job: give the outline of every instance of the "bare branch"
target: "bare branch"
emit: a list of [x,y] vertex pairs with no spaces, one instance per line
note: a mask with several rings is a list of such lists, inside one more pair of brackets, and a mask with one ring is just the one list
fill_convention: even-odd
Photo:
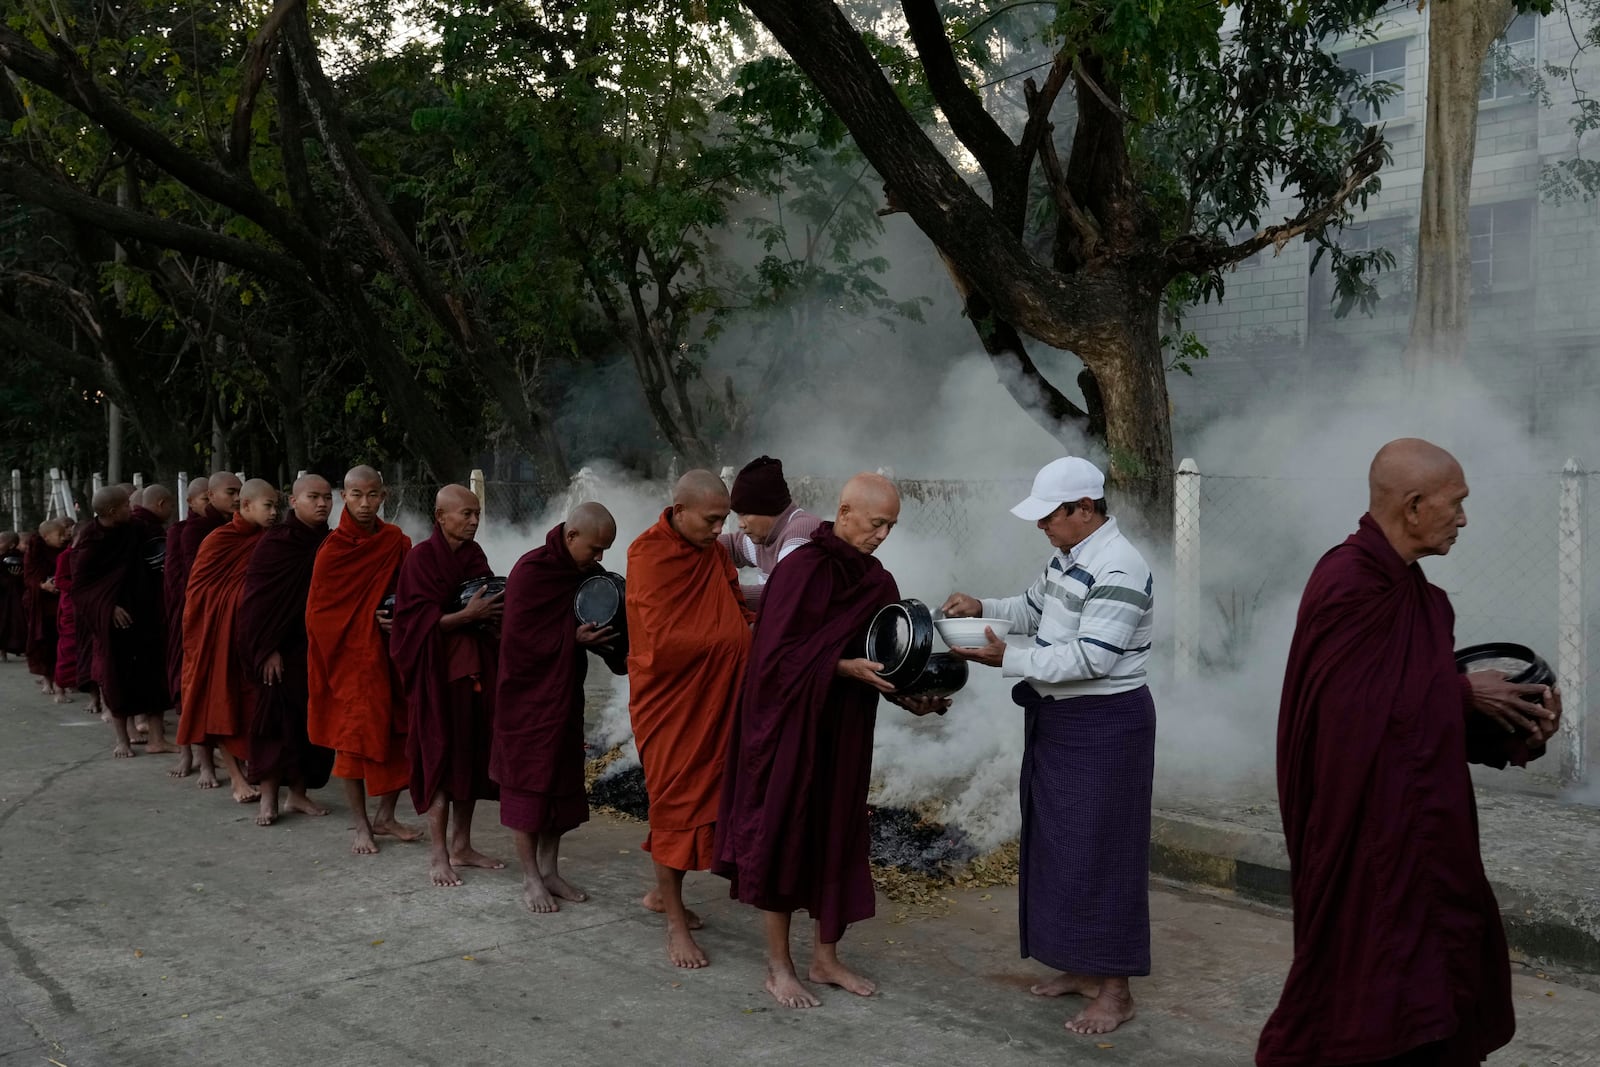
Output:
[[227,164],[234,172],[242,171],[248,159],[252,143],[251,126],[258,93],[266,77],[278,34],[292,9],[302,4],[305,0],[279,0],[250,44],[245,64],[245,80],[234,110],[227,149]]
[[981,98],[967,83],[957,60],[935,0],[901,0],[910,34],[933,95],[956,136],[973,155],[995,185],[1008,176],[1014,164],[1014,144],[984,107]]

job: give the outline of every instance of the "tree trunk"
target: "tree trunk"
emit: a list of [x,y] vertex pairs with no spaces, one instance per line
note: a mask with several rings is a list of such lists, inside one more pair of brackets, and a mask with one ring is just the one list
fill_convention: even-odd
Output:
[[1416,294],[1404,365],[1412,373],[1433,365],[1459,364],[1465,358],[1472,280],[1470,242],[1470,194],[1482,71],[1490,49],[1515,14],[1515,0],[1445,0],[1430,5],[1428,36],[1429,71],[1426,100],[1424,159],[1416,266]]
[[1147,532],[1157,532],[1164,537],[1169,530],[1173,504],[1173,471],[1170,410],[1160,338],[1161,291],[1130,281],[1128,304],[1123,314],[1108,316],[1092,347],[1087,345],[1078,353],[1092,373],[1103,403],[1106,445],[1110,459],[1109,479],[1111,486],[1138,509]]

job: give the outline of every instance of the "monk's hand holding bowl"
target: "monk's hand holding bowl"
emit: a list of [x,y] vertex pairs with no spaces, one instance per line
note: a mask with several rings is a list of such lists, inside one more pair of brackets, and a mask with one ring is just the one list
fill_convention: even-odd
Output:
[[591,623],[583,623],[577,628],[576,638],[579,645],[585,647],[601,646],[609,644],[615,636],[614,628],[607,626],[601,626]]
[[503,613],[502,594],[498,593],[486,596],[484,588],[478,588],[467,603],[457,615],[463,625],[480,623],[497,624]]
[[56,586],[53,578],[47,578],[40,582],[40,588],[47,593],[54,594],[58,591]]
[[892,694],[887,697],[891,702],[913,714],[920,717],[931,713],[941,715],[953,704],[950,698],[925,695],[908,696]]
[[877,673],[882,670],[882,664],[865,658],[840,660],[836,668],[836,676],[852,679],[863,683],[883,693],[894,693],[896,688]]
[[982,604],[978,599],[959,592],[954,592],[949,596],[940,609],[943,615],[950,618],[976,618],[982,616]]
[[131,615],[122,606],[116,606],[113,612],[113,624],[116,629],[126,629],[132,626],[133,620]]
[[280,653],[274,652],[266,659],[262,669],[262,682],[267,685],[273,685],[282,679],[283,671],[283,661]]
[[[1559,722],[1559,699],[1548,686],[1512,684],[1503,673],[1496,671],[1473,671],[1466,675],[1472,694],[1472,705],[1475,710],[1499,724],[1508,734],[1521,731],[1542,739],[1551,736]],[[1547,703],[1543,706],[1534,701],[1542,699]]]
[[1002,666],[1007,645],[1004,640],[996,636],[992,628],[985,626],[985,634],[989,643],[979,647],[952,647],[951,652],[962,659],[994,667]]

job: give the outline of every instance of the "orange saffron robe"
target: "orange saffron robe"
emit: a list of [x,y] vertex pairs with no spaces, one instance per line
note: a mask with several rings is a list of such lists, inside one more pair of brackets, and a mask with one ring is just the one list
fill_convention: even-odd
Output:
[[334,777],[364,780],[369,796],[386,796],[408,786],[411,769],[406,747],[408,719],[403,692],[392,670],[387,639],[377,623],[376,612],[383,598],[393,590],[400,565],[412,544],[400,528],[377,519],[374,531],[366,534],[346,511],[324,541],[314,563],[306,611],[308,687],[308,736],[313,743],[335,750]]
[[657,523],[638,537],[628,549],[626,608],[629,640],[630,717],[643,768],[649,803],[649,834],[643,846],[659,863],[677,870],[705,870],[711,866],[716,818],[734,713],[751,643],[750,614],[742,597],[736,570],[722,544],[703,549],[691,545],[671,526],[669,507]]
[[254,705],[254,680],[248,677],[234,650],[235,615],[244,589],[245,572],[263,529],[237,515],[206,537],[197,554],[186,585],[183,623],[182,714],[177,739],[180,744],[221,743],[237,758],[248,759],[248,709]]

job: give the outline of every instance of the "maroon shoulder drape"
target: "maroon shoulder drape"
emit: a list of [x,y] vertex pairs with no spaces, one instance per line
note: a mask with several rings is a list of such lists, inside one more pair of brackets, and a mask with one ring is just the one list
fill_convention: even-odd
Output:
[[822,523],[809,542],[794,550],[773,573],[763,595],[725,772],[713,870],[732,879],[732,896],[765,910],[788,911],[803,908],[820,922],[823,941],[837,941],[847,925],[874,914],[874,893],[868,864],[869,828],[866,804],[878,692],[867,685],[835,676],[837,661],[860,653],[866,627],[877,610],[900,599],[896,583],[878,560],[853,548],[833,533],[833,523]]
[[[151,533],[150,521],[140,516],[108,528],[97,520],[88,523],[72,550],[74,622],[81,640],[89,645],[90,678],[98,684],[108,709],[119,717],[162,712],[169,704],[165,657],[165,624],[160,596],[160,578],[143,560],[143,548]],[[132,618],[130,627],[116,628],[113,615],[119,606]]]
[[453,552],[437,524],[430,538],[412,548],[401,565],[389,649],[400,674],[410,714],[408,749],[412,765],[411,796],[419,814],[427,810],[436,791],[443,788],[452,799],[498,799],[498,790],[488,775],[499,637],[478,625],[443,634],[438,625],[443,615],[454,611],[453,603],[464,580],[493,574],[481,546],[470,540]]
[[177,699],[181,696],[183,661],[183,621],[188,579],[196,555],[205,536],[226,524],[228,518],[215,511],[204,514],[193,514],[169,529],[163,575],[167,621],[167,664],[169,689]]
[[24,611],[27,617],[26,655],[30,673],[53,680],[58,642],[57,617],[57,595],[41,588],[41,583],[53,579],[56,563],[61,550],[49,545],[41,534],[30,538],[24,553]]
[[[249,779],[256,784],[266,777],[301,778],[308,789],[326,785],[333,765],[333,750],[312,745],[307,735],[308,680],[307,671],[306,605],[316,554],[329,532],[327,525],[309,526],[292,513],[261,535],[246,567],[243,594],[237,610],[233,637],[238,660],[256,684],[255,700],[249,710]],[[276,684],[262,684],[262,672],[274,652],[281,658],[282,676]]]
[[1278,732],[1279,795],[1290,862],[1296,952],[1281,1000],[1262,1035],[1256,1059],[1262,1067],[1377,1062],[1433,1042],[1448,1042],[1454,1062],[1477,1063],[1514,1033],[1508,956],[1498,909],[1481,862],[1468,759],[1527,762],[1526,748],[1489,744],[1479,716],[1469,710],[1453,656],[1453,613],[1445,593],[1428,583],[1419,565],[1405,565],[1370,516],[1363,516],[1358,532],[1322,558],[1304,592],[1285,677]]

